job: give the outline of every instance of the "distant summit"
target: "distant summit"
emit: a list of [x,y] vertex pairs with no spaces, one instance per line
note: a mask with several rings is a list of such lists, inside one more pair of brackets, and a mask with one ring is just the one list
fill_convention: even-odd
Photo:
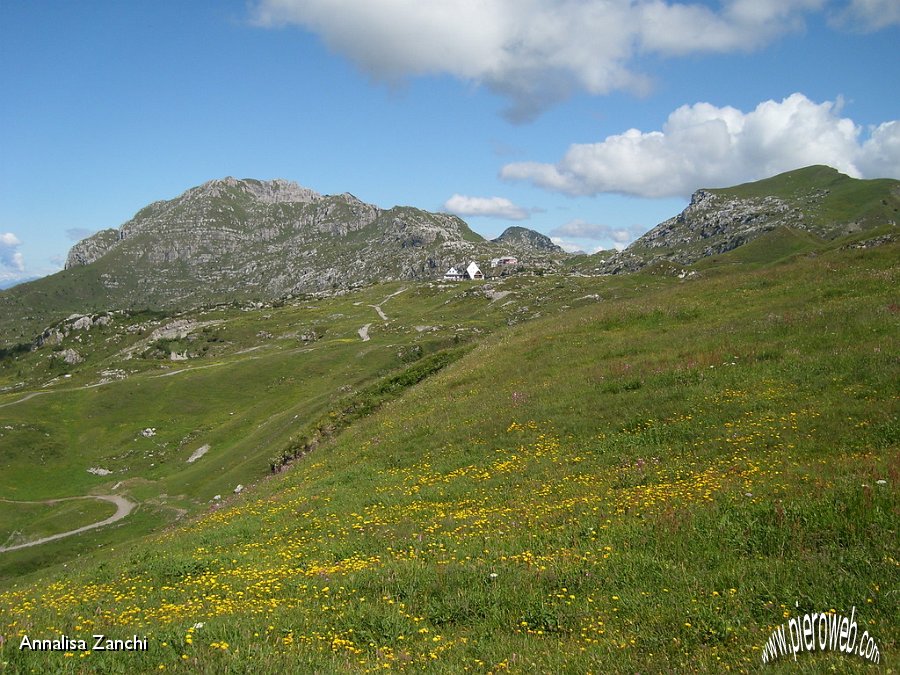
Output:
[[266,301],[301,294],[336,292],[381,281],[437,279],[460,261],[486,260],[511,252],[524,261],[537,260],[559,250],[544,236],[521,227],[498,243],[486,241],[457,216],[401,206],[385,209],[363,202],[351,194],[323,195],[290,181],[225,178],[195,186],[173,199],[150,203],[119,228],[102,230],[72,246],[63,272],[17,287],[0,296],[0,313],[8,312],[15,316],[59,314],[117,309],[170,309],[233,301]]
[[824,239],[830,239],[885,225],[896,225],[900,217],[900,181],[892,179],[859,180],[849,177],[830,167],[817,165],[791,171],[766,179],[729,188],[698,190],[693,194],[689,205],[680,214],[661,223],[636,240],[626,249],[603,260],[598,270],[609,273],[635,271],[660,260],[687,265],[706,257],[730,251],[780,227],[808,233]]
[[[451,267],[509,257],[524,265],[551,269],[568,256],[545,235],[520,227],[510,227],[493,241],[486,241],[458,217],[399,205],[386,210],[363,202],[351,194],[323,195],[290,181],[226,178],[193,187],[174,199],[152,202],[119,228],[102,230],[71,247],[65,271],[0,292],[0,342],[26,341],[52,321],[72,314],[124,309],[170,310],[226,302],[270,301],[305,294],[336,293],[382,280],[440,280]],[[813,166],[730,188],[697,190],[683,212],[657,225],[621,252],[579,256],[571,262],[573,271],[604,274],[627,273],[660,263],[683,266],[754,243],[754,257],[765,256],[770,247],[792,248],[871,229],[895,228],[900,214],[900,180],[857,180],[824,166]]]
[[529,229],[517,226],[507,228],[499,237],[491,241],[496,243],[505,245],[516,251],[530,251],[546,253],[562,253],[563,249],[552,242],[550,238],[542,234]]
[[247,195],[262,203],[310,203],[322,198],[320,194],[293,181],[278,179],[267,181],[248,179],[239,180],[232,177],[211,180],[185,192],[181,197],[199,197],[203,196],[214,197],[224,196],[235,190],[242,192]]

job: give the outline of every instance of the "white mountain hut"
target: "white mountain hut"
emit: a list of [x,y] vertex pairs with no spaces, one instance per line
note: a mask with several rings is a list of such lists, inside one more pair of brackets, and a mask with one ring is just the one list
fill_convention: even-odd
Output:
[[461,272],[454,267],[451,267],[445,274],[443,278],[450,281],[457,281],[461,280],[465,278],[465,273]]
[[476,280],[482,280],[485,278],[478,265],[472,260],[466,270],[466,274],[469,279]]

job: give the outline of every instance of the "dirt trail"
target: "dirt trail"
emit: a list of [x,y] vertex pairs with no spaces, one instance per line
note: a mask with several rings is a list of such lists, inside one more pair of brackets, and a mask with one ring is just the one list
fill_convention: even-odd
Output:
[[[389,322],[389,317],[384,312],[381,306],[393,297],[394,297],[404,292],[409,289],[405,287],[385,297],[378,305],[368,305],[368,307],[374,309],[383,322]],[[369,341],[368,331],[372,324],[370,323],[359,329],[358,333],[363,341]]]
[[0,408],[15,405],[29,400],[38,396],[52,393],[56,393],[52,391],[41,391],[39,392],[33,392],[27,395],[20,399],[2,404],[0,404]]
[[[23,403],[38,396],[85,390],[108,385],[117,382],[122,382],[126,380],[111,380],[100,382],[73,387],[34,392],[29,393],[19,399],[5,403],[0,404],[1,408]],[[246,358],[222,361],[215,363],[185,367],[159,374],[142,373],[140,375],[154,379],[173,376],[198,370],[235,364],[250,360],[256,360],[264,357],[255,355]],[[258,348],[252,348],[241,352],[235,354],[242,354]],[[301,349],[286,353],[292,353],[305,350]],[[311,351],[309,348],[304,351]]]
[[116,382],[120,382],[123,380],[111,380],[107,381],[74,387],[34,392],[30,393],[19,399],[6,403],[0,404],[0,408],[14,405],[22,403],[32,399],[38,396],[91,389],[107,385]]
[[376,311],[381,319],[385,322],[389,320],[387,316],[383,311],[380,305],[368,305]]
[[41,538],[33,541],[6,547],[0,545],[0,553],[34,546],[77,534],[117,522],[130,514],[137,504],[120,495],[92,495],[81,497],[74,497],[36,501],[19,501],[0,499],[0,501],[7,503],[36,504],[50,504],[77,499],[99,499],[111,502],[116,505],[117,509],[113,515],[101,521],[64,532]]
[[386,322],[389,320],[388,316],[384,313],[381,306],[393,297],[394,297],[408,290],[406,287],[404,287],[393,293],[384,298],[378,305],[369,305],[369,307],[373,308],[378,314],[381,319]]

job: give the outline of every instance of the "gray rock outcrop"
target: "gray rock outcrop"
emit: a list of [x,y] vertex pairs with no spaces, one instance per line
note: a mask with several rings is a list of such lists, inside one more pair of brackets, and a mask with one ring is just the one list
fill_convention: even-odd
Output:
[[113,247],[119,238],[119,232],[114,229],[104,229],[77,243],[70,249],[64,268],[68,269],[77,266],[90,264],[101,257]]
[[60,358],[67,364],[74,365],[82,362],[83,358],[81,356],[76,350],[70,348],[63,350],[60,354]]
[[680,214],[664,221],[636,240],[626,249],[598,262],[597,270],[606,273],[631,272],[661,261],[687,266],[705,257],[728,252],[776,229],[788,228],[828,239],[883,225],[895,224],[900,202],[900,183],[892,179],[860,180],[851,178],[825,166],[813,166],[788,172],[760,181],[730,188],[698,190],[693,194],[689,204]]

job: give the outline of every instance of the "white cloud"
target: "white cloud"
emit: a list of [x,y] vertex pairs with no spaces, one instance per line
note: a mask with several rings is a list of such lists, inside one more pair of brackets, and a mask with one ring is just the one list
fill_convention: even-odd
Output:
[[575,219],[554,228],[549,233],[552,241],[568,252],[574,252],[579,250],[593,253],[610,248],[623,249],[648,229],[638,225],[627,227],[618,227],[602,224],[591,223],[580,219]]
[[11,233],[4,233],[0,235],[0,246],[7,247],[14,247],[20,245],[21,241],[17,238],[15,234]]
[[575,219],[555,228],[549,233],[553,236],[602,241],[606,240],[623,244],[628,244],[646,231],[645,227],[637,226],[624,228],[592,223],[579,219]]
[[600,95],[616,90],[646,91],[649,79],[631,66],[636,57],[656,54],[665,56],[754,50],[783,34],[802,28],[804,14],[821,9],[827,0],[724,0],[716,11],[706,1],[678,2],[666,0],[443,0],[434,3],[420,0],[257,0],[251,11],[254,24],[265,27],[296,25],[319,35],[331,49],[347,57],[376,78],[395,81],[408,76],[446,74],[483,85],[510,100],[507,116],[515,121],[525,121],[578,90]]
[[724,3],[720,12],[714,12],[708,5],[664,2],[659,0],[637,4],[640,18],[640,41],[645,51],[674,55],[681,55],[697,52],[718,52],[747,51],[759,47],[786,32],[803,29],[802,14],[807,11],[818,10],[825,4],[825,0],[733,0]]
[[14,275],[9,274],[10,270],[14,273],[24,273],[25,269],[24,258],[21,252],[17,250],[22,242],[11,232],[0,234],[0,272],[4,272],[5,277],[12,278]]
[[552,242],[568,253],[572,253],[585,252],[583,246],[579,243],[568,240],[562,237],[551,237],[550,238]]
[[445,202],[444,207],[448,212],[463,216],[487,216],[510,220],[523,220],[529,218],[529,210],[516,205],[508,199],[501,197],[474,197],[455,194]]
[[873,129],[868,140],[863,144],[859,163],[860,168],[866,177],[889,177],[900,178],[900,121],[895,121],[884,123]]
[[861,130],[851,119],[839,117],[842,101],[817,104],[796,92],[781,102],[765,101],[748,114],[729,106],[720,108],[707,103],[682,106],[670,114],[661,131],[643,132],[634,128],[592,144],[573,144],[558,163],[521,162],[504,165],[500,176],[509,180],[526,180],[544,188],[573,195],[617,193],[648,197],[687,196],[697,188],[725,186],[758,179],[811,164],[826,164],[855,177],[900,177],[900,122],[887,122],[874,129],[865,142],[860,143]]
[[851,0],[845,8],[832,17],[832,23],[838,26],[864,32],[876,31],[894,25],[900,25],[900,4],[895,0]]

